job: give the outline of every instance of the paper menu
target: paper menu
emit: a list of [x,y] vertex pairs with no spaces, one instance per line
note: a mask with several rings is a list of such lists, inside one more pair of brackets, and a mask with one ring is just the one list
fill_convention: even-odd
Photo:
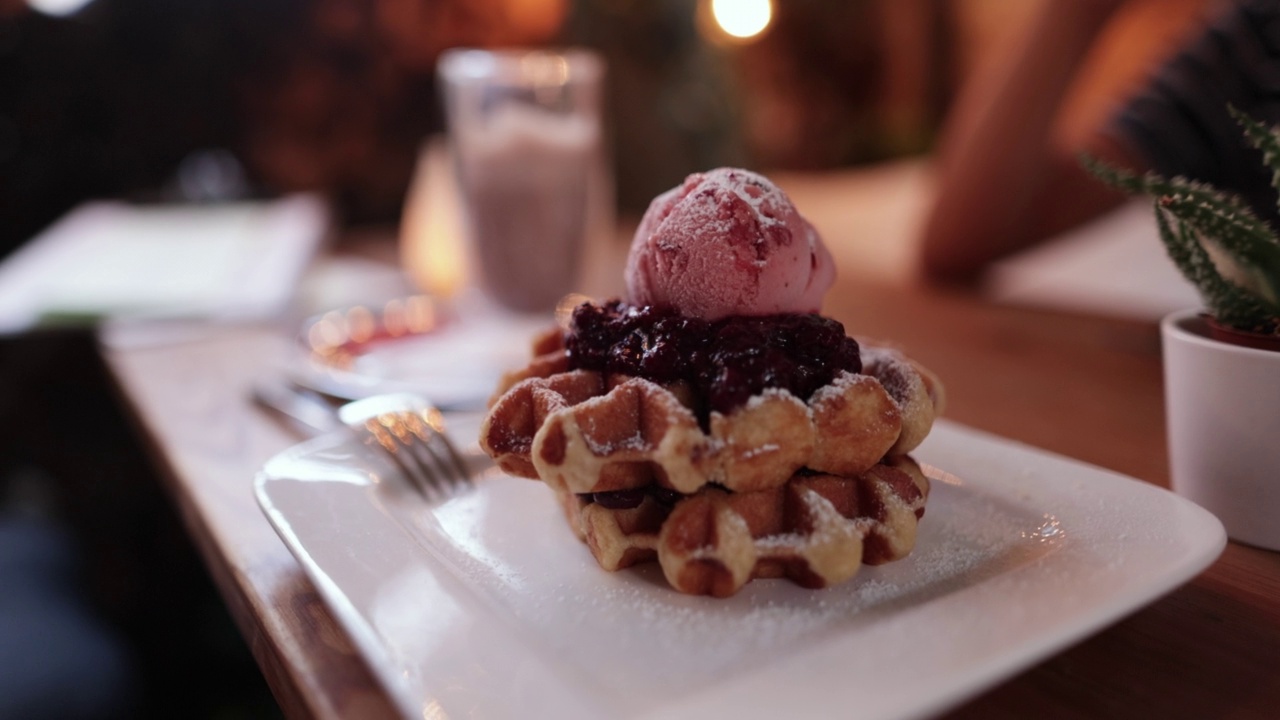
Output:
[[328,211],[323,201],[311,195],[296,195],[277,200],[198,205],[132,205],[120,202],[90,202],[76,208],[0,263],[0,332],[18,332],[51,320],[151,317],[264,318],[284,311],[305,267],[314,256],[328,229]]

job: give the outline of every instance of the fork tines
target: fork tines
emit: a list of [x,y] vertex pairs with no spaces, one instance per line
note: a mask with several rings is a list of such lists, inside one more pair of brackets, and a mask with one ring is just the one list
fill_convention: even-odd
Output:
[[470,475],[461,456],[446,436],[422,414],[406,410],[384,412],[365,421],[364,425],[374,440],[389,454],[416,489],[429,498],[450,496],[459,490],[470,486]]

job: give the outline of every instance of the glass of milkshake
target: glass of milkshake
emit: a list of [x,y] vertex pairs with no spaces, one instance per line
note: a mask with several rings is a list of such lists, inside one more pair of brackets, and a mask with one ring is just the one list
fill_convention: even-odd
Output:
[[583,265],[591,235],[602,231],[610,215],[611,185],[603,150],[602,104],[604,65],[600,57],[588,50],[497,50],[458,49],[445,52],[439,64],[452,157],[478,287],[504,308],[521,312],[552,311],[567,289],[581,289]]

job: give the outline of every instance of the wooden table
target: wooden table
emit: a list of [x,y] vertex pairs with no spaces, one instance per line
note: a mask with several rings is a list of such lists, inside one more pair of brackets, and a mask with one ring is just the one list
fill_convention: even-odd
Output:
[[[270,327],[230,327],[170,344],[105,346],[108,363],[169,481],[169,490],[272,689],[289,717],[392,717],[392,706],[297,564],[259,511],[250,489],[253,475],[266,459],[296,439],[246,400],[250,383],[285,350],[286,334]],[[828,311],[854,333],[892,339],[944,378],[949,392],[948,418],[1162,485],[1168,484],[1158,332],[1153,325],[994,306],[969,295],[845,282],[830,293]],[[954,717],[1274,717],[1280,707],[1280,683],[1273,682],[1280,653],[1280,555],[1231,543],[1219,561],[1197,579],[1114,626],[1023,673],[952,712]]]

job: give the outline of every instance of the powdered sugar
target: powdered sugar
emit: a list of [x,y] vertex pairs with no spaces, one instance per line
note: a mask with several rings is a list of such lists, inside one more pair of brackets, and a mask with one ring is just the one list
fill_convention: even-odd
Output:
[[602,443],[594,440],[592,435],[584,434],[583,438],[592,454],[598,457],[606,457],[624,451],[644,451],[650,449],[649,445],[641,435],[637,434],[621,439],[615,439],[607,443]]
[[723,168],[690,175],[682,185],[655,198],[640,223],[628,257],[626,277],[629,299],[639,305],[672,305],[687,315],[711,319],[738,314],[754,315],[787,312],[812,312],[820,309],[822,297],[834,280],[834,261],[810,224],[803,219],[786,194],[761,175],[743,169]]
[[918,382],[917,374],[908,361],[899,352],[885,348],[862,345],[861,352],[865,374],[876,376],[891,398],[901,403],[910,393],[911,383]]
[[840,371],[831,381],[814,392],[809,401],[810,405],[816,406],[842,398],[849,388],[871,380],[866,376],[844,371]]
[[763,227],[786,225],[781,218],[791,209],[792,204],[789,198],[778,188],[762,176],[746,170],[720,170],[707,173],[702,176],[706,185],[734,194],[753,210],[755,221]]
[[771,443],[766,443],[749,450],[741,454],[742,459],[750,459],[773,453],[779,452],[781,449],[777,444]]
[[757,394],[751,396],[743,406],[748,409],[756,409],[763,405],[767,400],[778,399],[788,400],[800,405],[806,405],[803,401],[793,395],[787,388],[767,387]]

